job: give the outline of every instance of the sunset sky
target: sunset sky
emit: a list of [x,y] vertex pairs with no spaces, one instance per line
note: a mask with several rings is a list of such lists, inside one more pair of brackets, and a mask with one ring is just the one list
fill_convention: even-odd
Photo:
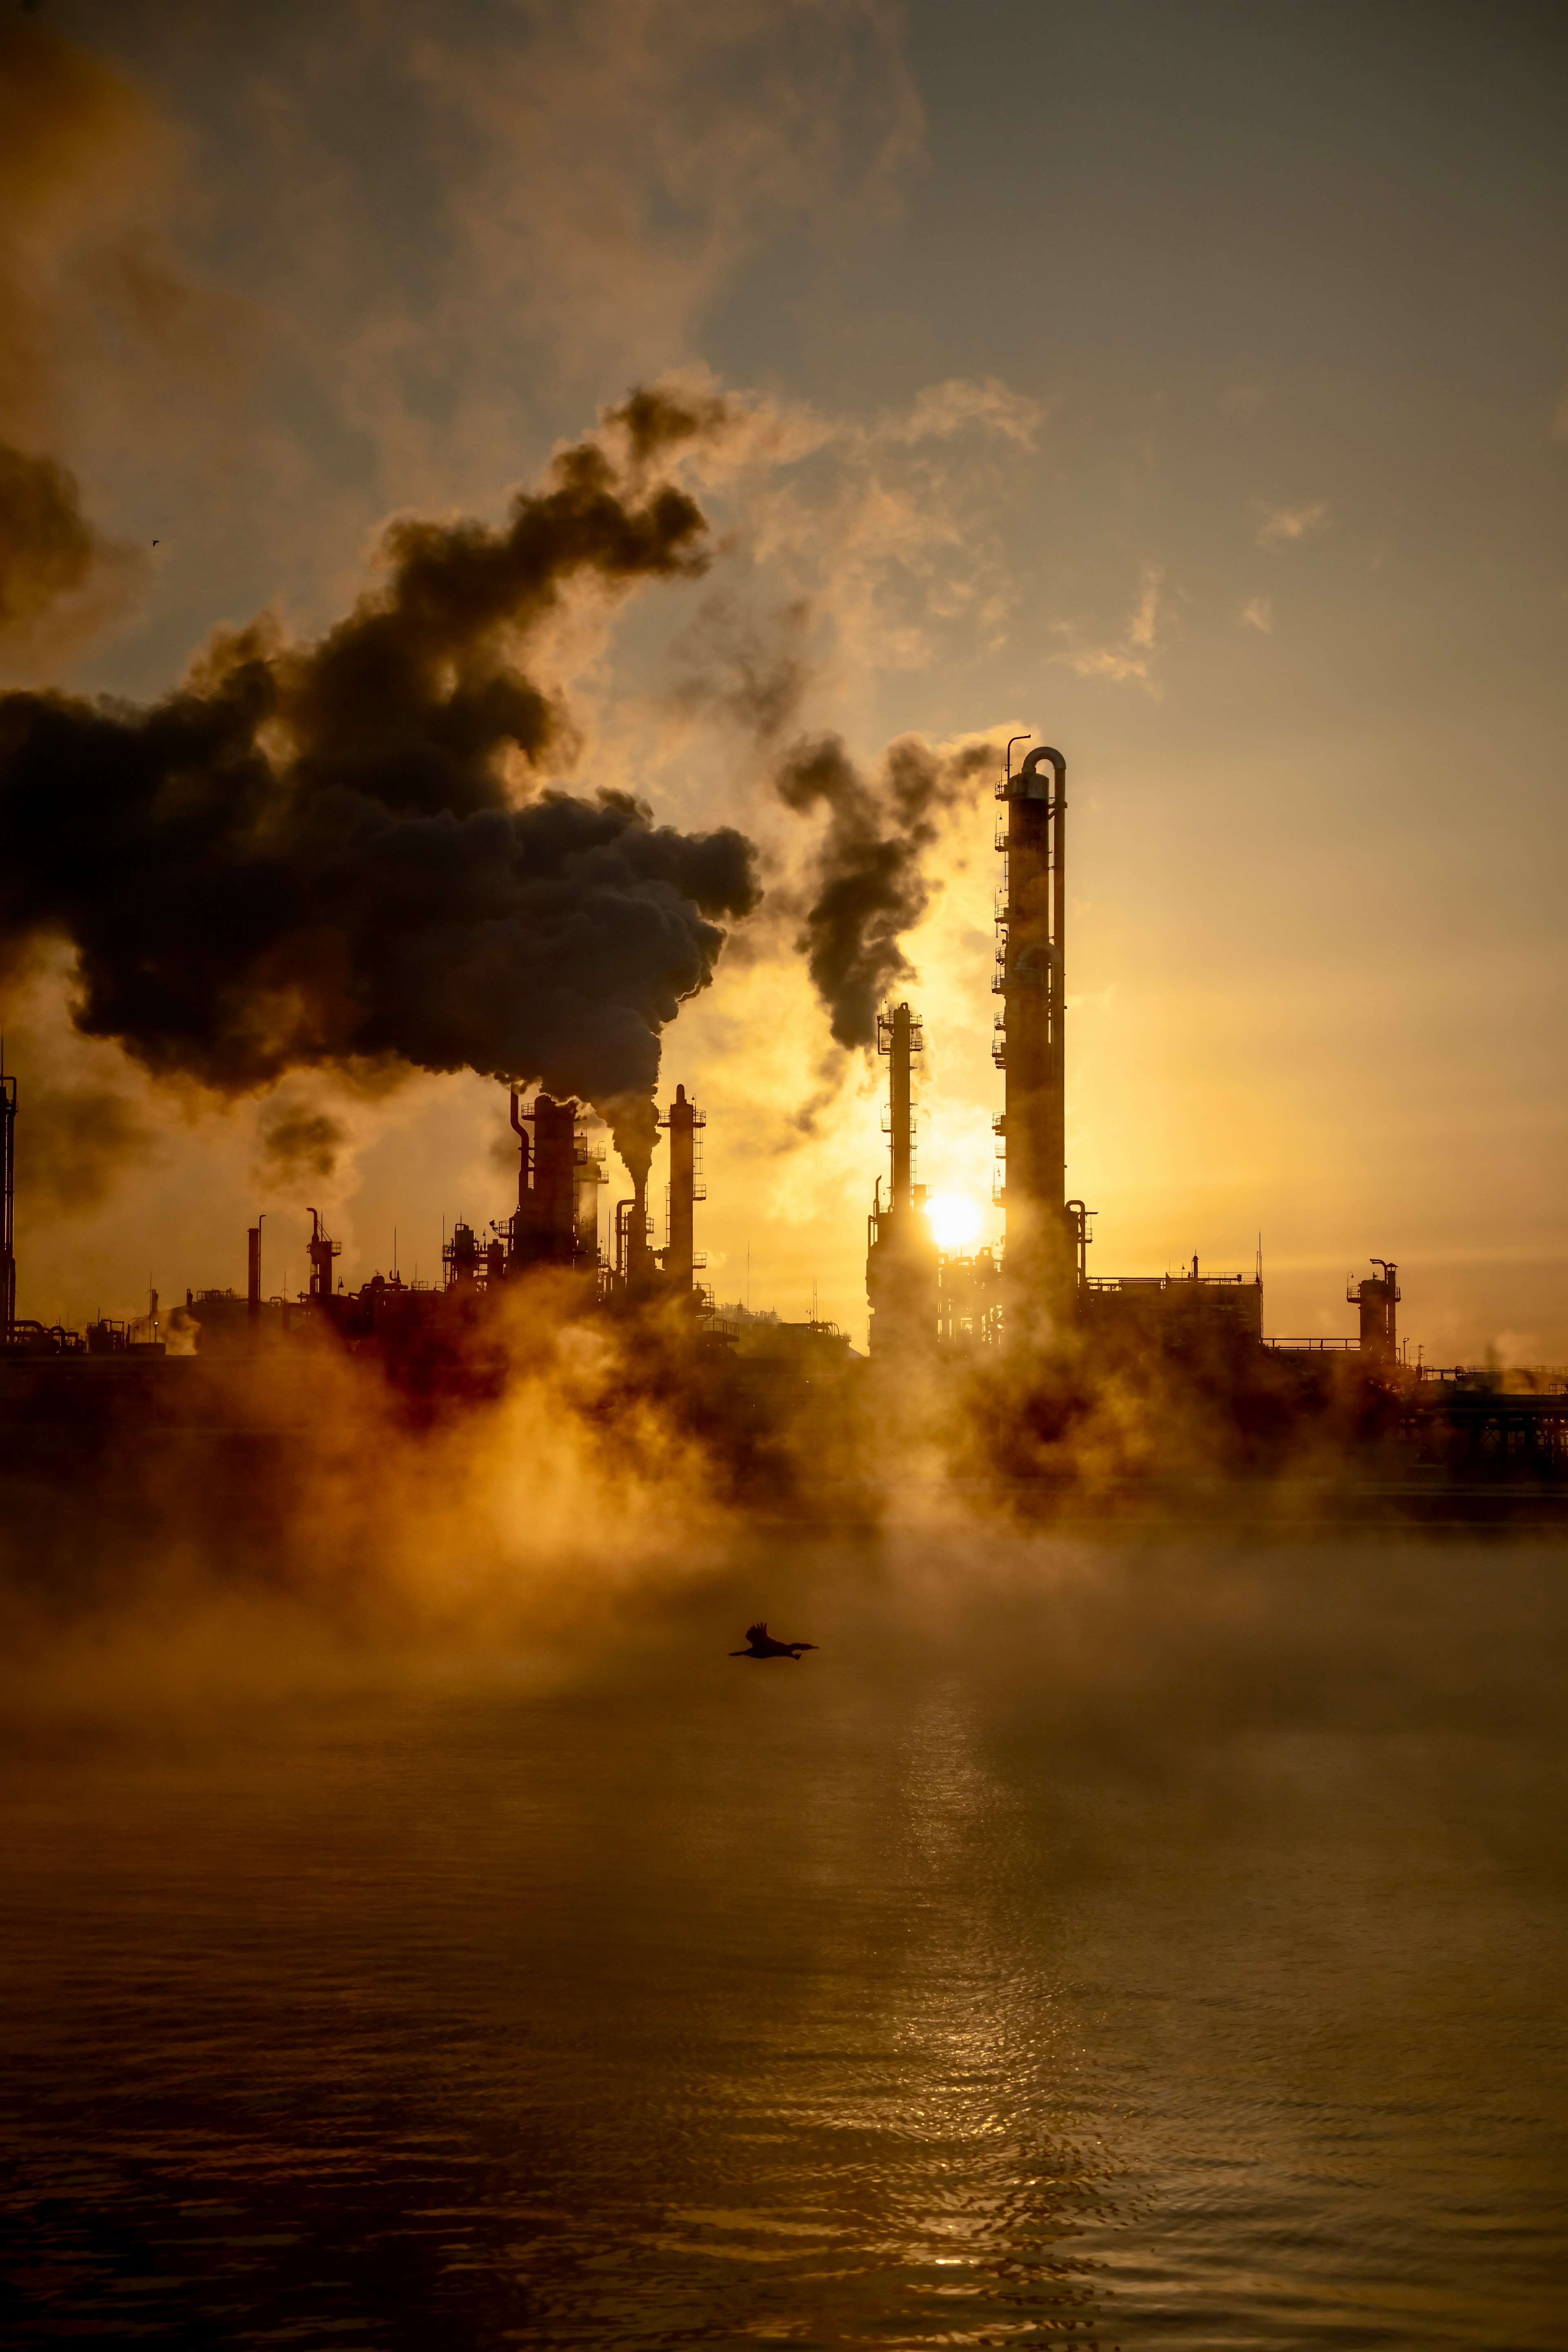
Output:
[[[1433,1360],[1568,1361],[1564,719],[1568,708],[1568,16],[1556,5],[1227,0],[451,0],[360,5],[48,0],[0,36],[1,442],[69,467],[101,548],[80,590],[0,631],[0,680],[150,701],[177,684],[212,634],[267,612],[309,640],[353,604],[393,514],[486,520],[639,382],[730,394],[742,427],[682,465],[720,546],[707,574],[562,614],[540,656],[583,739],[567,788],[630,790],[687,830],[734,824],[760,844],[769,894],[665,1036],[661,1101],[681,1082],[705,1109],[709,1280],[793,1318],[818,1306],[865,1345],[865,1214],[882,1160],[877,1066],[837,1046],[794,941],[816,821],[783,806],[773,782],[792,742],[836,730],[868,773],[895,737],[948,745],[1034,730],[1069,762],[1068,1188],[1098,1211],[1092,1272],[1251,1267],[1261,1234],[1270,1332],[1349,1332],[1343,1280],[1374,1252],[1400,1262],[1404,1328]],[[147,1079],[115,1045],[72,1035],[65,958],[7,986],[5,1065],[19,1071],[18,1312],[78,1320],[245,1279],[245,1229],[265,1210],[266,1288],[303,1286],[307,1200],[341,1237],[350,1286],[391,1261],[434,1275],[445,1221],[504,1216],[515,1169],[504,1091],[479,1077],[416,1076],[388,1090],[301,1072],[228,1104]],[[927,1029],[920,1176],[992,1210],[994,803],[983,776],[930,852],[931,911],[904,941]],[[342,1131],[314,1169],[265,1150],[285,1118]]]

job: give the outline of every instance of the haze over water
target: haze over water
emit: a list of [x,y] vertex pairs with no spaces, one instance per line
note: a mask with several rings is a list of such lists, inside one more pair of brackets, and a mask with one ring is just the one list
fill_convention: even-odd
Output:
[[[1560,1554],[1527,1544],[1079,1540],[984,1533],[800,1543],[746,1538],[685,1592],[479,1646],[366,1649],[271,1608],[176,1611],[37,1654],[8,1709],[1,1841],[7,2340],[384,2346],[1001,2343],[1068,2335],[1097,2344],[1559,2347],[1568,2265],[1562,1989],[1564,1600]],[[822,1644],[796,1665],[726,1658],[762,1605],[776,1629]]]

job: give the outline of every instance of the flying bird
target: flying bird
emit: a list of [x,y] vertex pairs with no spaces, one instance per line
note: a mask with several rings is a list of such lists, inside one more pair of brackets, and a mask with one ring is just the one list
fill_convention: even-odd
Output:
[[751,1657],[760,1659],[785,1657],[797,1661],[801,1652],[818,1647],[811,1643],[781,1641],[770,1636],[765,1622],[753,1624],[746,1630],[747,1647],[729,1654],[732,1657]]

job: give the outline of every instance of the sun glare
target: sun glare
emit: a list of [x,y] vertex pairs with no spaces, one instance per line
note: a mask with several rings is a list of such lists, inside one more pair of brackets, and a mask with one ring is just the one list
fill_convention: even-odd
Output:
[[982,1212],[978,1203],[965,1195],[953,1192],[941,1192],[931,1197],[925,1204],[933,1236],[939,1247],[949,1251],[963,1249],[974,1241],[980,1230]]

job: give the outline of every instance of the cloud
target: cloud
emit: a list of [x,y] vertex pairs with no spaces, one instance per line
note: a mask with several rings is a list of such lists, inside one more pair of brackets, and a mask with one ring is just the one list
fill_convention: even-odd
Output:
[[1259,510],[1263,517],[1256,535],[1257,544],[1268,550],[1294,544],[1323,527],[1327,520],[1327,507],[1322,501],[1314,501],[1296,508],[1282,507],[1269,510],[1259,502]]
[[111,67],[51,30],[12,15],[0,22],[0,435],[25,445],[61,445],[86,406],[136,412],[138,429],[157,429],[161,408],[149,391],[194,370],[206,384],[232,369],[242,306],[194,283],[174,260],[163,232],[181,180],[175,142],[147,100]]
[[399,12],[392,38],[430,110],[431,153],[441,161],[440,200],[451,245],[450,276],[466,305],[475,294],[574,378],[606,364],[666,367],[689,344],[704,313],[768,238],[794,230],[824,246],[864,239],[891,216],[923,153],[923,115],[898,12],[883,0],[579,0],[571,9],[525,3],[505,15],[503,38],[477,38],[434,6]]
[[1139,594],[1119,639],[1111,643],[1097,645],[1081,641],[1070,623],[1056,624],[1057,633],[1068,640],[1065,649],[1051,658],[1068,667],[1080,677],[1140,684],[1154,692],[1152,673],[1159,649],[1158,638],[1163,614],[1163,572],[1159,566],[1148,562],[1142,569]]
[[93,1085],[74,1087],[29,1080],[19,1102],[17,1184],[23,1215],[37,1220],[42,1208],[62,1214],[90,1211],[103,1203],[125,1168],[146,1158],[153,1143],[153,1131],[134,1103],[113,1087]]
[[146,554],[100,534],[83,514],[79,484],[66,468],[48,456],[29,455],[0,442],[0,652],[15,667],[32,667],[92,634],[128,607],[148,576]]
[[872,436],[890,444],[911,444],[947,437],[977,425],[1005,436],[1025,450],[1034,450],[1043,414],[1037,403],[1016,392],[996,378],[952,379],[921,390],[906,414],[883,416]]
[[686,710],[717,708],[771,744],[792,723],[808,685],[827,693],[876,669],[919,670],[935,658],[939,636],[963,630],[986,652],[1004,644],[1015,591],[996,530],[977,529],[976,515],[996,509],[998,492],[1034,447],[1043,417],[1038,404],[991,379],[953,379],[922,389],[910,404],[864,418],[832,417],[805,404],[737,394],[725,428],[692,445],[689,478],[721,500],[727,563],[724,596],[707,606],[679,647],[678,700]]
[[1250,627],[1266,635],[1273,633],[1272,600],[1267,595],[1255,595],[1244,606],[1238,615],[1238,625]]

